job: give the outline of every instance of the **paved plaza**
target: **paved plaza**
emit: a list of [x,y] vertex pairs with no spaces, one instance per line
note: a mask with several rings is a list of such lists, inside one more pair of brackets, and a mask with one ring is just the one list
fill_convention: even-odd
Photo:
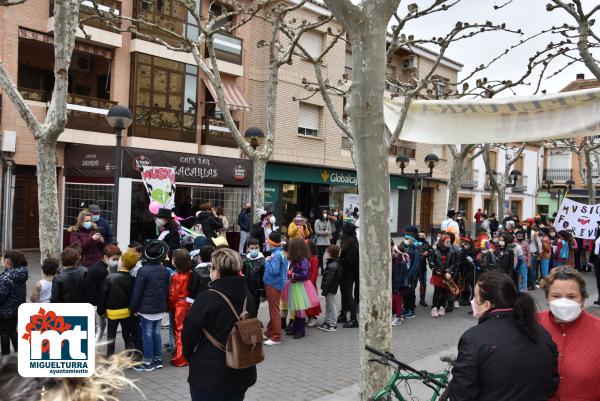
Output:
[[[295,340],[288,335],[282,344],[274,347],[266,347],[266,360],[258,366],[258,382],[247,392],[246,401],[332,401],[353,400],[354,386],[358,380],[358,330],[340,328],[336,333],[329,333],[308,327],[306,338]],[[426,369],[443,368],[442,362],[436,365],[439,355],[453,352],[462,333],[477,322],[468,312],[470,307],[463,307],[439,319],[429,317],[429,308],[417,307],[417,317],[393,328],[393,351],[398,359]],[[134,379],[148,401],[185,401],[190,399],[187,384],[188,367],[176,368],[169,365],[170,353],[164,351],[163,358],[165,365],[164,369],[146,373],[131,372],[127,374]],[[40,277],[39,256],[30,253],[30,273],[28,297],[33,286]],[[593,273],[585,273],[591,295],[587,304],[598,298]],[[145,399],[138,392],[128,391],[121,395],[120,401],[136,401]],[[542,290],[538,289],[531,292],[540,308],[546,307]],[[268,311],[264,302],[259,311],[259,318],[266,324],[268,320]],[[117,334],[117,352],[123,347],[122,340]],[[163,344],[168,337],[168,329],[163,329]],[[415,390],[413,394],[422,401],[419,391]],[[426,301],[431,302],[431,292]],[[600,308],[590,307],[593,312]]]

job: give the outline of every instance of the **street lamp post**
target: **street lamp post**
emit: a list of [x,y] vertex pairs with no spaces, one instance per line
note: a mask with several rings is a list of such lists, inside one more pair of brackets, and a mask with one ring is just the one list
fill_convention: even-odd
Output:
[[[397,166],[401,169],[401,177],[410,178],[414,180],[415,184],[417,179],[418,180],[425,178],[433,177],[433,171],[436,166],[439,162],[439,157],[435,154],[428,154],[424,159],[425,164],[429,169],[429,173],[421,173],[416,168],[414,173],[405,173],[404,171],[410,163],[410,159],[406,154],[401,154],[396,157],[396,162]],[[412,222],[415,223],[416,221],[416,189],[414,184],[412,190],[413,192],[413,211]]]
[[[254,127],[250,127],[245,131],[244,135],[244,139],[247,141],[254,151],[263,143],[265,138],[264,133],[261,128]],[[250,199],[251,207],[251,214],[250,216],[252,225],[254,222],[254,216],[256,212],[254,209],[254,165],[253,167],[253,173],[251,187],[251,201]]]
[[109,111],[106,118],[109,125],[114,129],[116,138],[115,157],[114,187],[113,198],[113,229],[114,235],[118,240],[118,213],[119,191],[119,182],[121,171],[121,167],[122,155],[121,148],[122,130],[126,129],[131,125],[133,120],[131,111],[127,107],[119,105],[114,105]]

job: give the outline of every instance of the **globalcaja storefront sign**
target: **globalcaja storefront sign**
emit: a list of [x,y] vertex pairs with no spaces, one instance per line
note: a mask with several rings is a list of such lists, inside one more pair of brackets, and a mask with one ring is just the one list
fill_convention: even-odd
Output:
[[[307,167],[296,165],[290,165],[274,163],[268,163],[266,169],[266,180],[289,182],[300,182],[329,185],[350,186],[358,186],[358,179],[355,171],[313,167]],[[409,188],[408,181],[404,178],[394,176],[390,176],[390,185],[392,189],[399,189],[403,190]]]

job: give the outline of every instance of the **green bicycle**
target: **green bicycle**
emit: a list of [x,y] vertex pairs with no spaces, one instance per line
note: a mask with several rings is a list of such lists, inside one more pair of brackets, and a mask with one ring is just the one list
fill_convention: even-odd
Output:
[[430,401],[445,401],[448,399],[447,390],[447,386],[449,382],[450,370],[455,359],[453,356],[443,356],[440,360],[448,364],[442,373],[436,374],[430,373],[424,370],[420,371],[402,362],[398,361],[392,353],[381,351],[369,346],[365,346],[365,349],[380,358],[374,359],[369,359],[369,362],[376,362],[395,369],[385,388],[369,399],[369,401],[392,401],[394,396],[399,401],[407,401],[400,392],[400,386],[404,383],[408,386],[408,382],[412,380],[417,380],[433,390],[433,394]]

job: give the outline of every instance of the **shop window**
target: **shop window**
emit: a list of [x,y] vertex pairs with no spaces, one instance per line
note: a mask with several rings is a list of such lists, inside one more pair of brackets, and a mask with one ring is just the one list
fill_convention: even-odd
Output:
[[110,184],[92,184],[70,183],[65,183],[63,222],[63,226],[65,229],[75,224],[78,216],[82,209],[81,207],[82,203],[93,204],[97,204],[101,209],[101,215],[112,225],[113,197],[114,185]]
[[310,136],[318,136],[319,130],[321,111],[321,107],[301,102],[299,108],[298,130],[298,134]]
[[323,50],[323,34],[315,30],[311,30],[303,33],[299,40],[299,44],[307,51],[310,56],[314,58],[318,58],[322,54]]
[[239,227],[237,225],[237,218],[243,204],[250,201],[250,188],[244,187],[224,187],[220,188],[202,187],[193,187],[191,192],[192,204],[209,202],[215,207],[219,207],[223,209],[223,213],[227,217],[231,231],[235,229],[235,231],[239,231]]
[[133,97],[133,109],[135,121],[133,129],[133,135],[158,139],[192,142],[196,142],[197,96],[198,67],[144,54],[136,53],[133,55],[132,72],[136,84],[132,85]]

